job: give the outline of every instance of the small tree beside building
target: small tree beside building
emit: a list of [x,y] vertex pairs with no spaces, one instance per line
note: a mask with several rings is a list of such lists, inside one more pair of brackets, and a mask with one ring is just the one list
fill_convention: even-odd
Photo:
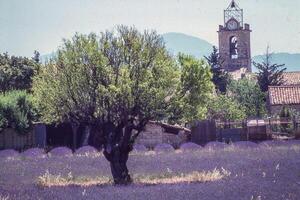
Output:
[[263,92],[267,92],[270,85],[271,86],[279,86],[283,84],[284,83],[284,79],[283,74],[286,69],[287,68],[281,68],[284,67],[284,64],[272,64],[271,58],[272,60],[272,55],[269,51],[269,47],[267,47],[267,48],[264,60],[262,63],[259,63],[253,62],[254,66],[259,70],[257,79],[260,87]]

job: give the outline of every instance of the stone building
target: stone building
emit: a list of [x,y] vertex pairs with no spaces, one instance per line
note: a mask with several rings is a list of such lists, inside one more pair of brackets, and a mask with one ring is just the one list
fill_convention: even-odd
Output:
[[273,86],[269,87],[268,92],[268,108],[271,114],[278,114],[281,110],[283,106],[286,106],[299,112],[300,112],[300,71],[296,72],[284,72],[283,75],[283,80],[284,82],[282,86]]
[[224,25],[219,25],[218,35],[219,37],[219,52],[223,68],[227,71],[231,73],[233,72],[238,73],[235,71],[241,71],[242,74],[240,76],[242,77],[244,73],[251,72],[251,58],[250,35],[251,32],[249,24],[244,24],[243,17],[243,10],[239,8],[235,1],[232,0],[230,4],[226,10],[224,10]]
[[177,148],[183,143],[190,141],[191,135],[191,131],[187,128],[176,125],[171,125],[164,123],[160,122],[150,121],[146,126],[145,128],[136,139],[136,144],[142,144],[146,146],[148,148],[153,148],[158,144],[165,143],[170,144],[175,148]]
[[271,114],[279,114],[283,106],[285,106],[298,112],[300,112],[300,85],[284,85],[282,86],[270,86],[268,92],[268,107]]

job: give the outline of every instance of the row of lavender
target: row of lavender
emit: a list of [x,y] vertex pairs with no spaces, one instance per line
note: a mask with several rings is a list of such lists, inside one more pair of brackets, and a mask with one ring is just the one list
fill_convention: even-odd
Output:
[[[38,148],[32,148],[20,153],[16,151],[11,149],[5,150],[0,151],[0,158],[23,157],[42,158],[54,156],[74,156],[72,155],[80,156],[91,155],[98,156],[102,153],[93,147],[89,146],[85,146],[78,149],[73,154],[72,150],[66,147],[58,147],[53,149],[47,153],[46,153],[44,149]],[[230,144],[223,143],[219,142],[212,142],[208,143],[204,146],[199,145],[191,142],[182,144],[179,149],[184,152],[186,151],[197,150],[221,149],[232,148],[246,149],[251,148],[255,149],[256,148],[261,148],[277,146],[285,146],[300,145],[300,140],[291,140],[287,141],[265,141],[260,143],[256,143],[247,141],[237,142]],[[176,150],[169,144],[159,144],[154,147],[154,152],[171,152]],[[143,145],[138,144],[134,146],[133,152],[146,152],[150,150]]]

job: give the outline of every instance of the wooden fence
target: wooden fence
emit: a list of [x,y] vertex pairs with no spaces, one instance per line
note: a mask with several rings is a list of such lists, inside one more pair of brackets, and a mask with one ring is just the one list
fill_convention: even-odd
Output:
[[10,128],[2,130],[0,133],[0,150],[3,149],[12,149],[19,150],[19,151],[34,147],[45,147],[46,145],[46,127],[45,125],[40,123],[36,123],[33,128],[32,130],[27,133],[21,134],[17,133],[15,130]]
[[292,118],[269,118],[265,119],[254,120],[232,121],[210,121],[206,120],[202,121],[198,121],[192,129],[192,142],[199,144],[208,143],[206,142],[213,141],[231,142],[240,141],[245,141],[249,140],[254,141],[258,141],[270,139],[282,136],[286,136],[286,138],[300,138],[300,119]]
[[198,144],[204,144],[210,141],[213,141],[217,139],[217,132],[216,125],[215,121],[207,120],[203,120],[205,121],[196,121],[194,125],[191,130],[191,141]]
[[14,130],[9,128],[10,129],[6,129],[0,132],[0,149],[13,149],[20,150],[32,147],[34,146],[35,142],[34,132],[32,131],[31,131],[28,133],[24,134],[20,134],[18,133]]

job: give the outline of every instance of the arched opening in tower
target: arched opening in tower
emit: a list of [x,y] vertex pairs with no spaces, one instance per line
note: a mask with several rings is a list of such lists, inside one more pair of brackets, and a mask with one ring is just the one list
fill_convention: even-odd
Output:
[[233,59],[237,59],[238,57],[238,50],[237,52],[238,41],[236,36],[232,36],[231,38],[230,36],[230,42],[229,40],[230,44],[230,58]]

